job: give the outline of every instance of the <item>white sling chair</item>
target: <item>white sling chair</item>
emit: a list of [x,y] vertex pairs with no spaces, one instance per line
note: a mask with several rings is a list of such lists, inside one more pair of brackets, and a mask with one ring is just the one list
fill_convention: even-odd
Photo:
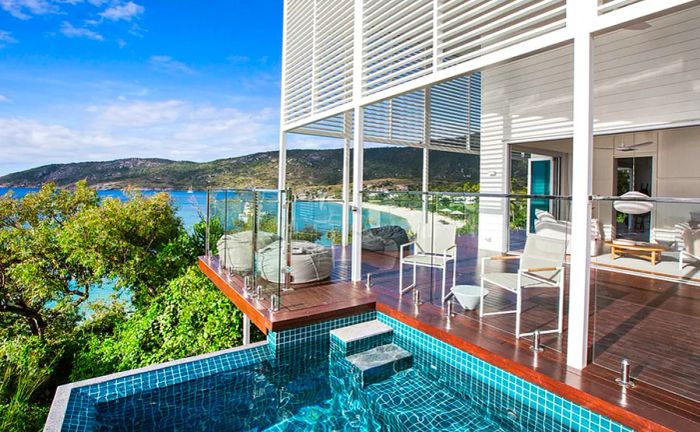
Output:
[[[534,332],[521,333],[522,293],[524,289],[533,288],[559,288],[558,324],[556,329],[540,331],[541,334],[562,333],[564,296],[564,282],[565,270],[563,264],[566,248],[565,240],[530,234],[527,238],[524,253],[520,256],[499,256],[483,258],[481,269],[481,291],[480,316],[484,316],[516,313],[516,326],[515,330],[516,338],[533,334]],[[484,288],[487,283],[500,287],[516,294],[517,298],[516,309],[484,313]],[[518,272],[499,272],[489,273],[485,271],[488,261],[510,260],[520,260]]]
[[[400,252],[399,293],[401,295],[416,287],[416,270],[418,266],[442,269],[442,301],[446,301],[446,276],[448,264],[453,262],[452,286],[456,285],[456,227],[451,224],[447,224],[439,221],[434,223],[425,223],[420,226],[416,240],[405,244],[401,245]],[[412,284],[403,288],[403,269],[405,264],[413,266]],[[405,249],[413,244],[413,252],[408,255],[404,255]]]

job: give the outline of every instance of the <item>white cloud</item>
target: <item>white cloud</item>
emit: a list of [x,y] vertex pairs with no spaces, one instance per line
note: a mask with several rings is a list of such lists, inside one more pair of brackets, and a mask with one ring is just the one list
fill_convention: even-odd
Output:
[[0,30],[0,48],[2,48],[9,44],[17,43],[17,40],[12,36],[10,32],[2,30]]
[[13,101],[8,97],[2,94],[0,94],[0,103],[9,103]]
[[151,66],[158,70],[170,73],[192,75],[195,71],[181,61],[176,60],[169,56],[161,55],[153,56],[148,60]]
[[60,32],[67,37],[72,38],[85,38],[98,41],[103,41],[104,37],[99,33],[95,31],[86,28],[82,28],[73,26],[70,22],[64,21],[60,29]]
[[99,14],[104,18],[114,21],[118,21],[122,20],[129,21],[143,14],[145,10],[144,7],[133,2],[129,1],[129,2],[114,6],[107,9]]
[[7,12],[16,18],[24,20],[30,19],[32,15],[40,15],[52,13],[57,13],[59,9],[52,1],[46,0],[0,0],[0,7]]
[[0,117],[0,141],[3,145],[3,160],[18,166],[36,166],[45,164],[91,160],[107,160],[130,157],[158,157],[183,160],[205,161],[277,149],[277,121],[276,112],[268,109],[246,112],[233,108],[202,105],[180,100],[148,101],[119,100],[109,104],[92,106],[82,112],[81,126],[72,128],[61,124],[20,117]]
[[92,106],[88,107],[88,112],[94,114],[98,126],[102,127],[111,128],[136,127],[136,128],[167,124],[170,124],[182,118],[186,109],[185,102],[177,100],[155,101],[126,101],[122,98],[121,102],[104,106]]

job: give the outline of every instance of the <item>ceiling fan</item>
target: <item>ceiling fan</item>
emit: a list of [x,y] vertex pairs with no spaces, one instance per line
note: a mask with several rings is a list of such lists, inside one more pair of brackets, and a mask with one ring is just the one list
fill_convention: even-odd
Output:
[[653,144],[653,141],[648,141],[640,143],[634,144],[627,144],[626,145],[624,141],[620,143],[620,145],[616,147],[616,151],[624,152],[628,152],[633,151],[639,147],[640,147],[648,145]]

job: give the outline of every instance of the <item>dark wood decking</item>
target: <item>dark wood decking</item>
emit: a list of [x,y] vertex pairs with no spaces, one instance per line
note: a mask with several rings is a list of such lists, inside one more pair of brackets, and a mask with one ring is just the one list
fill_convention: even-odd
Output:
[[247,315],[256,326],[265,333],[269,331],[278,331],[345,316],[349,316],[368,311],[375,310],[375,295],[362,287],[349,286],[339,290],[333,279],[321,283],[303,286],[296,286],[294,290],[283,293],[279,310],[273,313],[269,312],[270,304],[270,294],[275,292],[277,288],[268,283],[264,288],[263,300],[258,301],[246,296],[243,287],[243,279],[237,275],[228,276],[225,272],[220,271],[218,257],[213,257],[209,260],[200,257],[199,267],[232,302]]
[[[200,260],[200,267],[252,320],[263,331],[289,328],[369,310],[376,309],[562,396],[639,430],[700,430],[700,388],[698,378],[700,339],[697,334],[700,312],[700,296],[696,287],[598,270],[592,273],[590,340],[594,362],[580,374],[567,370],[564,349],[566,345],[565,335],[543,335],[543,342],[549,349],[536,357],[529,349],[529,341],[514,339],[514,315],[505,315],[481,318],[476,311],[469,312],[455,306],[457,316],[452,319],[449,331],[439,305],[440,290],[439,271],[419,269],[418,278],[423,304],[416,310],[409,296],[398,297],[398,262],[395,254],[363,253],[363,274],[372,273],[373,285],[370,293],[363,284],[349,283],[349,255],[338,248],[335,252],[336,264],[330,281],[314,285],[297,287],[292,291],[282,293],[282,306],[279,312],[269,314],[267,301],[256,303],[244,297],[241,280],[236,277],[228,279],[218,271],[218,261]],[[529,290],[523,301],[523,331],[555,325],[557,303],[556,290]],[[458,284],[478,283],[475,238],[463,237],[459,239]],[[624,391],[613,382],[622,357],[631,358],[638,387]],[[515,296],[493,288],[485,301],[486,308],[512,308]],[[491,267],[493,271],[513,269],[514,263],[500,262]]]

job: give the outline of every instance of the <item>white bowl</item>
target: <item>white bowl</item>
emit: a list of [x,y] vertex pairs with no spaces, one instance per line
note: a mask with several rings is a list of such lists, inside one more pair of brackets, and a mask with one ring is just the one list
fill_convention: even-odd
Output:
[[[466,310],[474,310],[479,306],[480,302],[481,287],[476,285],[456,285],[451,290],[454,296],[462,307]],[[489,291],[484,288],[484,296],[488,295]]]

